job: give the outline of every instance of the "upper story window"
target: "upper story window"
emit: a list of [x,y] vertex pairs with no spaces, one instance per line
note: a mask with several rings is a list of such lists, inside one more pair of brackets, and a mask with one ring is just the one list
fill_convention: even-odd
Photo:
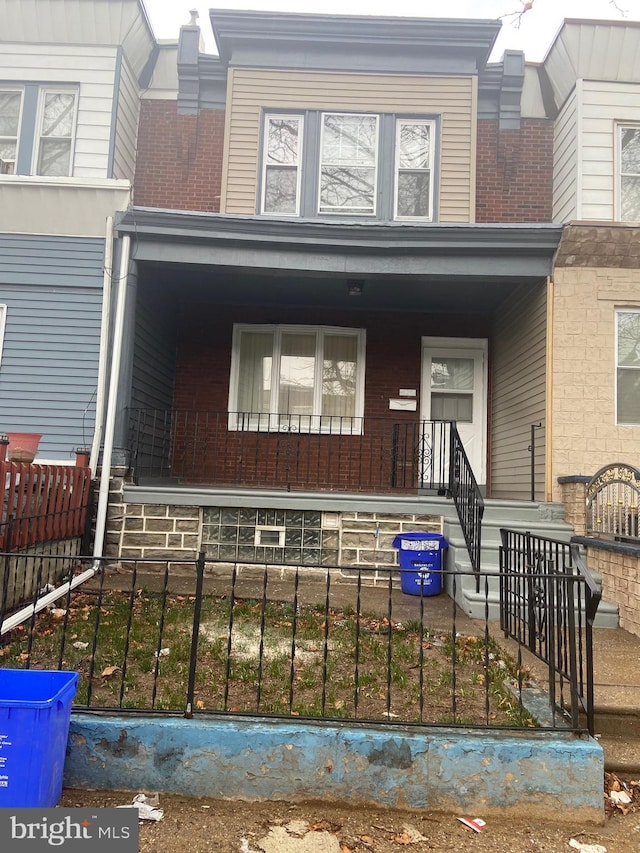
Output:
[[616,329],[617,333],[616,358],[616,422],[619,424],[640,425],[640,311],[634,310],[621,310],[616,312]]
[[304,115],[267,114],[264,118],[263,169],[260,211],[266,214],[312,217],[329,216],[426,221],[434,220],[434,165],[437,121],[433,119],[359,113],[307,111]]
[[229,428],[265,431],[320,432],[357,434],[361,432],[364,401],[364,330],[331,327],[235,325],[234,331],[229,403]]
[[15,170],[20,124],[22,100],[22,91],[0,90],[0,174],[13,174]]
[[636,222],[640,221],[640,127],[628,127],[622,126],[620,130],[620,217],[621,221],[631,221]]
[[0,89],[0,174],[38,175],[58,177],[71,175],[76,124],[77,92],[74,88],[55,88],[26,83],[22,88]]

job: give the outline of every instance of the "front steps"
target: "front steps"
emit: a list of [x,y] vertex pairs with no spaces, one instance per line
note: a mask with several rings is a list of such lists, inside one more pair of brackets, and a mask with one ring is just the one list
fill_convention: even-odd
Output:
[[[488,618],[492,621],[499,621],[499,566],[500,528],[507,528],[568,542],[574,534],[573,528],[564,521],[562,504],[486,499],[482,527],[482,540],[481,563],[483,571],[495,574],[495,579],[489,577],[488,588]],[[466,614],[473,618],[485,619],[487,604],[484,579],[480,591],[476,592],[476,579],[473,575],[468,553],[453,501],[447,501],[440,506],[444,521],[444,534],[449,544],[447,567],[456,569],[455,589],[452,575],[447,576],[446,590],[456,601]],[[618,615],[617,606],[601,600],[596,617],[595,626],[614,628],[618,626]]]

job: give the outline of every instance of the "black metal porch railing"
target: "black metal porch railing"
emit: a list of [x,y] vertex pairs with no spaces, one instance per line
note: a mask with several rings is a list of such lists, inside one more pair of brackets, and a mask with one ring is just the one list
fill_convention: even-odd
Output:
[[514,639],[546,664],[551,705],[561,714],[567,715],[572,728],[578,727],[581,714],[585,715],[589,734],[594,734],[594,702],[592,628],[600,597],[598,585],[581,558],[577,546],[525,532],[502,529],[500,555],[500,623],[505,635]]
[[482,521],[484,513],[484,500],[469,461],[455,423],[451,423],[450,457],[450,490],[454,501],[473,570],[478,576],[478,586],[481,566],[481,541]]
[[395,490],[410,491],[421,489],[443,492],[448,490],[449,443],[450,421],[396,421],[391,418],[285,415],[179,410],[170,411],[134,409],[129,411],[129,449],[136,482],[147,479],[172,480],[181,483],[314,490],[388,493]]
[[[60,560],[69,582],[54,608],[32,613],[21,626],[5,621],[0,660],[3,667],[69,669],[81,675],[74,707],[122,713],[225,714],[414,725],[529,728],[535,724],[525,698],[528,673],[492,638],[488,604],[495,575],[482,575],[487,617],[470,625],[449,596],[405,596],[397,587],[397,572],[389,568],[387,583],[370,585],[364,570],[347,582],[339,568],[289,569],[271,565],[226,564],[206,560],[202,554],[197,561],[120,561],[116,573],[107,564],[80,587],[72,590],[73,579],[94,560]],[[446,587],[455,595],[462,575],[444,570]],[[566,728],[565,719],[536,721],[544,728]],[[577,731],[581,724],[576,715],[568,722]],[[509,581],[517,590],[519,569]]]

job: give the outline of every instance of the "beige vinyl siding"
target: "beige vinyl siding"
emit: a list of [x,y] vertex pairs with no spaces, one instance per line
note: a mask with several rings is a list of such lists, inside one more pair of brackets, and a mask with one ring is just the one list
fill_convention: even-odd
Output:
[[531,490],[531,459],[529,450],[532,423],[542,423],[535,435],[536,453],[536,498],[545,500],[545,438],[546,382],[547,286],[543,284],[535,288],[522,287],[500,307],[496,315],[492,343],[491,374],[491,497],[530,500]]
[[475,182],[475,79],[471,77],[431,77],[406,75],[344,74],[325,72],[282,72],[269,70],[236,68],[229,73],[229,128],[223,176],[221,210],[227,213],[252,215],[256,212],[261,109],[302,110],[306,109],[359,111],[380,113],[389,112],[441,116],[438,217],[439,221],[468,222],[473,220],[473,186]]
[[139,91],[134,77],[126,60],[123,60],[121,68],[115,143],[113,177],[133,180],[135,169],[135,162],[139,109]]
[[554,142],[554,179],[553,218],[554,222],[566,222],[577,218],[578,166],[578,108],[576,92],[574,91],[558,118],[555,125]]

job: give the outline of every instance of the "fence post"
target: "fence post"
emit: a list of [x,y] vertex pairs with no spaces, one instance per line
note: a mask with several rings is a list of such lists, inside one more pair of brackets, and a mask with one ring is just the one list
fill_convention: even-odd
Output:
[[197,656],[202,603],[203,583],[205,564],[205,552],[200,551],[195,565],[196,569],[196,585],[193,620],[188,683],[185,712],[184,717],[190,720],[193,716],[193,710],[195,687],[195,683],[197,664]]

